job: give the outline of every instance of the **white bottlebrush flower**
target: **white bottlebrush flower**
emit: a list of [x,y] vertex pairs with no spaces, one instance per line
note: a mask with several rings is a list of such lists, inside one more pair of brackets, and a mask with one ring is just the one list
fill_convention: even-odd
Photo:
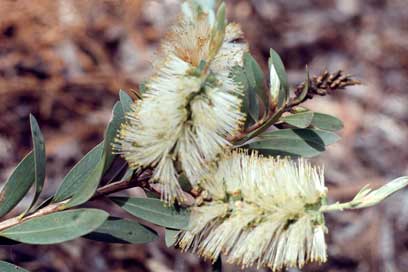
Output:
[[[240,130],[245,118],[241,110],[243,89],[228,76],[233,66],[242,65],[243,54],[247,49],[247,45],[242,42],[242,32],[237,24],[229,24],[225,26],[224,7],[221,6],[214,20],[210,20],[210,12],[205,13],[202,9],[192,11],[189,16],[181,16],[178,23],[174,26],[161,46],[159,60],[155,62],[155,73],[146,83],[146,90],[141,99],[134,104],[126,122],[122,127],[118,138],[117,149],[133,168],[153,166],[155,170],[152,181],[159,181],[163,186],[162,200],[170,203],[175,199],[182,200],[182,193],[177,179],[180,172],[184,172],[192,184],[208,172],[208,166],[229,144],[226,138]],[[221,43],[217,39],[222,38]]]
[[223,155],[213,173],[206,177],[199,183],[208,197],[191,208],[190,223],[188,228],[179,235],[177,243],[182,250],[189,250],[215,262],[222,252],[228,262],[244,266],[270,267],[274,272],[289,267],[301,267],[310,262],[325,262],[327,258],[326,245],[324,236],[327,231],[324,219],[324,212],[337,211],[348,208],[361,208],[376,204],[391,194],[408,184],[408,177],[399,178],[374,191],[365,188],[350,202],[327,205],[327,189],[324,184],[323,170],[313,166],[303,159],[295,161],[284,158],[261,157],[255,152],[250,155],[242,151],[230,151]]
[[220,160],[216,172],[206,177],[200,184],[211,197],[211,201],[206,201],[199,206],[193,207],[188,231],[184,231],[179,237],[178,244],[183,250],[191,250],[213,261],[217,259],[220,253],[225,253],[227,261],[245,267],[254,265],[258,267],[268,266],[275,271],[287,266],[294,266],[301,267],[306,263],[312,261],[326,262],[326,246],[324,238],[325,227],[323,215],[318,210],[326,198],[327,189],[324,185],[323,170],[313,167],[304,160],[293,161],[286,159],[260,157],[255,153],[249,155],[240,151],[233,151]]

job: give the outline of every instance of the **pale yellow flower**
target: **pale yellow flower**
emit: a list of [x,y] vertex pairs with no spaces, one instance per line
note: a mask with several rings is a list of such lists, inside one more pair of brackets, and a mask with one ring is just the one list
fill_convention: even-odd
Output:
[[323,212],[341,210],[347,208],[359,208],[371,206],[408,184],[408,178],[404,177],[393,181],[375,191],[365,188],[350,202],[327,205],[327,189],[324,184],[323,170],[313,166],[303,159],[295,161],[284,158],[271,158],[258,156],[256,153],[248,154],[242,151],[227,152],[220,160],[217,169],[200,182],[205,194],[209,196],[192,207],[189,227],[180,233],[177,244],[182,249],[194,252],[214,262],[222,252],[228,262],[243,266],[270,267],[274,272],[289,267],[301,267],[310,262],[325,262],[327,258],[325,236],[326,229]]
[[217,14],[191,8],[188,16],[184,13],[162,43],[159,55],[159,60],[155,62],[155,73],[146,83],[146,90],[141,100],[133,104],[133,110],[128,116],[128,122],[123,125],[119,136],[117,148],[133,168],[153,166],[155,170],[152,181],[159,181],[164,187],[162,199],[167,202],[171,202],[175,199],[182,200],[182,193],[177,179],[180,172],[184,172],[193,185],[209,170],[208,165],[212,161],[230,145],[226,138],[240,130],[245,118],[241,110],[243,91],[242,86],[238,85],[229,77],[232,67],[242,64],[243,53],[247,50],[247,45],[242,42],[242,32],[237,24],[225,24],[225,11],[222,5]]
[[252,266],[262,267],[267,266],[275,271],[287,266],[294,266],[301,267],[306,263],[312,261],[326,262],[326,246],[324,238],[325,227],[323,215],[318,210],[326,198],[327,189],[324,185],[323,170],[313,167],[304,160],[292,161],[287,159],[260,157],[255,153],[249,155],[240,151],[234,151],[225,155],[219,163],[216,172],[204,179],[200,184],[211,197],[211,201],[205,201],[201,205],[193,207],[188,231],[184,231],[179,238],[178,245],[185,250],[191,250],[210,260],[216,260],[221,253],[225,254],[228,262],[238,264],[243,267]]

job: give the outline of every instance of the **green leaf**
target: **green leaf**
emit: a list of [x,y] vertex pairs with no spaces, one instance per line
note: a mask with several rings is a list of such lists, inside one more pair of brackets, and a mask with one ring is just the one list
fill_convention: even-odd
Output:
[[116,243],[135,244],[148,243],[154,241],[158,237],[157,233],[153,230],[137,222],[119,218],[111,217],[107,220],[99,227],[91,233],[85,236],[85,238],[93,240],[98,241],[109,243]]
[[76,210],[71,210],[54,213],[31,219],[9,228],[1,232],[0,235],[23,243],[32,244],[52,244],[64,242],[82,236],[91,232],[100,226],[108,218],[108,214],[104,211],[95,209],[80,209]]
[[165,243],[167,247],[171,247],[172,246],[176,243],[178,234],[180,233],[180,230],[166,228],[165,231]]
[[340,130],[344,127],[342,121],[335,117],[327,114],[319,113],[315,112],[311,124],[313,127],[329,131],[336,131]]
[[279,78],[280,82],[280,93],[278,97],[278,106],[279,108],[283,106],[286,102],[289,96],[289,89],[287,73],[283,63],[279,55],[276,51],[271,48],[270,51],[270,57],[268,62],[270,67],[273,65]]
[[131,111],[131,107],[133,103],[133,101],[132,99],[125,91],[121,90],[120,89],[119,94],[120,102],[122,106],[122,110],[125,114]]
[[209,55],[207,59],[212,60],[218,52],[222,45],[224,40],[226,25],[227,25],[226,18],[226,12],[225,3],[221,3],[217,10],[215,23],[212,29],[211,36],[210,35]]
[[265,91],[264,84],[264,76],[263,72],[261,68],[254,58],[253,58],[251,54],[245,52],[244,57],[244,68],[246,77],[248,81],[248,85],[250,89],[250,91],[255,93],[259,96],[266,108],[268,107],[268,99]]
[[37,121],[34,116],[30,113],[30,122],[31,130],[33,145],[34,161],[35,171],[35,194],[31,203],[26,210],[22,215],[23,216],[29,211],[37,201],[42,191],[44,183],[46,171],[46,156],[45,149],[44,138],[42,134]]
[[222,260],[220,255],[215,262],[216,263],[212,264],[212,272],[221,272],[223,271],[222,266]]
[[312,122],[314,115],[315,114],[311,111],[306,111],[304,112],[298,113],[283,117],[281,120],[282,121],[295,127],[300,128],[306,128],[310,126]]
[[17,205],[20,201],[26,194],[35,180],[35,172],[34,153],[30,152],[17,166],[13,172],[8,179],[0,194],[0,217],[5,215]]
[[109,168],[115,156],[113,153],[112,146],[117,135],[117,133],[121,125],[121,124],[124,120],[124,114],[123,110],[122,105],[120,102],[116,102],[113,108],[112,115],[112,119],[109,123],[106,129],[104,139],[104,147],[105,159],[104,172]]
[[68,208],[76,206],[84,203],[90,199],[94,194],[99,184],[103,174],[104,166],[104,161],[102,157],[97,164],[94,169],[92,169],[88,176],[84,178],[83,182],[80,185],[69,201],[64,206],[64,208]]
[[326,150],[325,146],[335,143],[341,138],[332,132],[312,129],[283,129],[281,130],[277,130],[264,133],[246,146],[251,149],[255,149],[266,155],[275,155],[311,157],[315,156]]
[[0,262],[0,271],[3,272],[29,272],[29,271],[15,265],[7,262],[1,261]]
[[256,92],[250,89],[248,80],[246,77],[245,72],[243,68],[239,66],[234,66],[231,72],[231,78],[237,83],[235,84],[241,85],[245,92],[243,99],[242,111],[244,111],[247,115],[247,122],[246,127],[250,125],[259,119],[259,104]]
[[87,177],[92,174],[94,170],[102,159],[104,145],[103,142],[99,144],[83,157],[69,172],[64,179],[55,196],[53,202],[59,202],[67,199],[71,197],[80,190],[81,187]]
[[306,66],[306,78],[304,86],[301,93],[299,95],[295,100],[300,102],[304,101],[309,91],[310,83],[310,75],[309,68],[310,67]]
[[187,210],[181,208],[177,209],[173,207],[165,207],[163,203],[160,199],[144,198],[113,197],[112,197],[110,199],[120,206],[125,210],[131,214],[137,217],[160,226],[177,229],[182,229],[188,226],[189,214]]

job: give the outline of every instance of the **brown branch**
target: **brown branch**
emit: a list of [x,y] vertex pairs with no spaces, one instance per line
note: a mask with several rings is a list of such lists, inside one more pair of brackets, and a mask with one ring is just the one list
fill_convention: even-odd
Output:
[[[150,169],[146,169],[140,173],[137,177],[129,180],[125,180],[114,182],[99,188],[97,190],[93,196],[90,200],[91,201],[108,195],[117,192],[136,187],[148,187],[148,181],[152,173]],[[56,212],[61,211],[66,203],[70,200],[69,199],[61,202],[51,204],[27,216],[22,218],[19,216],[8,219],[0,223],[0,231],[1,231],[16,225],[34,218],[50,214]]]

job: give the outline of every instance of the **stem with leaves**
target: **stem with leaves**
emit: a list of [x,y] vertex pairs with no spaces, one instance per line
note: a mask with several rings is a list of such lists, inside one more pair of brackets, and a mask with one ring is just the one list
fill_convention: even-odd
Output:
[[295,93],[295,97],[290,98],[286,105],[280,109],[275,107],[270,109],[267,115],[248,128],[244,131],[228,138],[231,143],[238,145],[245,143],[248,140],[261,134],[280,119],[281,116],[286,112],[292,112],[295,107],[305,102],[306,100],[311,99],[316,95],[323,96],[330,94],[336,91],[345,89],[347,87],[361,84],[361,82],[352,78],[351,74],[345,74],[340,70],[332,74],[327,71],[325,71],[318,76],[315,76],[309,80],[309,75],[303,83],[299,84],[293,92]]
[[[146,169],[148,170],[143,171],[137,176],[131,179],[118,181],[108,184],[97,189],[93,196],[90,200],[96,200],[117,192],[123,191],[129,189],[136,187],[142,187],[146,188],[151,175],[151,169]],[[57,203],[53,203],[46,206],[25,217],[17,216],[6,220],[0,223],[0,231],[16,225],[31,219],[64,210],[64,205],[70,200],[68,199]]]

